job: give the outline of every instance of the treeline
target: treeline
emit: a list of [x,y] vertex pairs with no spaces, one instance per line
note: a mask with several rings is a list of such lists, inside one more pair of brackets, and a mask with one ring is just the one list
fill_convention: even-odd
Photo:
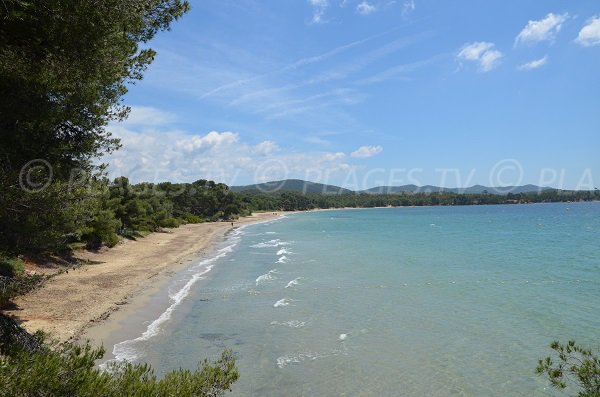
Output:
[[359,208],[417,206],[485,205],[501,204],[536,203],[600,200],[600,191],[577,191],[545,190],[541,192],[522,193],[502,195],[490,194],[464,194],[444,192],[419,193],[377,194],[358,194],[352,193],[336,195],[313,193],[304,194],[291,192],[273,193],[237,193],[241,197],[240,201],[253,211],[269,211],[282,210],[286,211],[320,209],[337,208]]
[[[68,207],[56,206],[52,203],[56,200],[40,203],[39,211],[29,211],[4,218],[14,226],[1,232],[0,252],[16,254],[27,252],[32,253],[46,250],[61,251],[82,243],[89,248],[97,248],[102,245],[113,246],[119,241],[120,236],[131,238],[139,237],[162,228],[173,228],[185,223],[200,223],[206,221],[229,220],[249,213],[247,206],[223,184],[201,179],[192,183],[173,183],[167,182],[156,184],[147,183],[131,184],[127,178],[121,176],[110,183],[106,180],[90,181],[86,189],[71,187],[67,194],[80,199]],[[79,190],[79,194],[72,193]]]
[[229,220],[249,213],[246,207],[224,184],[206,180],[199,180],[195,182],[178,184],[167,182],[156,184],[147,183],[131,184],[127,178],[121,177],[108,184],[104,192],[98,195],[98,209],[86,225],[75,233],[75,240],[84,242],[90,247],[96,247],[102,244],[113,246],[118,240],[118,236],[134,237],[163,228],[172,228],[188,223],[200,223],[206,221]]

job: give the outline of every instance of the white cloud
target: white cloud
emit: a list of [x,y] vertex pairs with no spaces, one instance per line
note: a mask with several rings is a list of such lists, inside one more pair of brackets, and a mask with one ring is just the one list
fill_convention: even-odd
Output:
[[568,13],[560,15],[558,14],[549,13],[545,18],[536,21],[532,20],[528,21],[528,23],[518,35],[515,40],[515,46],[520,44],[533,43],[544,41],[553,40],[555,36],[560,30],[563,24],[568,18]]
[[278,146],[275,142],[268,140],[260,143],[254,147],[256,152],[257,153],[264,156],[268,156],[271,155],[279,150]]
[[576,40],[575,41],[581,45],[585,47],[589,47],[597,45],[600,45],[600,16],[595,16],[588,20],[586,24],[580,31]]
[[237,134],[230,132],[224,132],[220,133],[215,131],[210,131],[207,135],[203,136],[194,135],[190,137],[184,137],[176,141],[175,142],[175,147],[189,153],[194,151],[203,150],[210,148],[233,144],[239,140],[239,138]]
[[182,130],[130,129],[121,124],[113,124],[108,127],[115,137],[120,138],[123,145],[121,149],[102,158],[102,162],[109,164],[108,170],[110,178],[123,175],[135,183],[143,181],[158,182],[167,180],[177,182],[190,182],[200,179],[210,179],[231,185],[252,183],[256,181],[276,180],[290,178],[308,179],[319,182],[326,182],[328,178],[338,175],[343,175],[357,167],[345,162],[346,155],[341,152],[325,152],[319,151],[300,153],[280,148],[275,142],[267,140],[254,145],[244,142],[238,133],[212,131],[206,134],[193,134]]
[[494,45],[493,43],[485,42],[475,42],[466,44],[463,46],[457,55],[457,60],[472,61],[478,63],[481,71],[488,72],[498,66],[503,55],[500,51],[493,49]]
[[351,157],[356,158],[368,158],[376,155],[382,152],[383,148],[380,146],[362,146],[356,150],[351,153]]
[[143,106],[130,106],[131,110],[128,118],[123,123],[128,125],[149,126],[154,126],[163,125],[174,122],[176,119],[175,115],[153,107]]
[[363,1],[356,6],[356,10],[358,14],[364,15],[368,15],[376,11],[376,6],[367,2],[368,1]]
[[313,7],[313,12],[312,23],[318,24],[320,23],[324,23],[326,22],[323,18],[326,10],[328,6],[329,5],[327,0],[308,0],[309,4]]
[[413,0],[407,0],[409,1],[405,1],[402,5],[402,16],[405,17],[406,17],[415,10],[416,6],[415,1]]
[[547,64],[548,57],[544,55],[544,57],[539,59],[528,62],[523,64],[518,67],[518,69],[524,71],[528,71],[536,69]]

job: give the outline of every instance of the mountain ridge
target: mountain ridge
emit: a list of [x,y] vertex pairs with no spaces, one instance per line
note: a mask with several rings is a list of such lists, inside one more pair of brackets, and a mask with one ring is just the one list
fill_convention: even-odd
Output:
[[234,192],[245,192],[249,193],[254,192],[268,193],[283,192],[308,193],[335,194],[387,194],[410,193],[446,193],[469,194],[493,194],[500,195],[539,192],[558,189],[530,184],[514,186],[494,187],[479,185],[475,185],[463,188],[447,188],[431,185],[418,186],[413,184],[402,185],[398,186],[379,186],[363,190],[354,191],[334,185],[325,184],[296,179],[286,179],[284,180],[272,181],[256,184],[235,186],[231,186],[230,190]]

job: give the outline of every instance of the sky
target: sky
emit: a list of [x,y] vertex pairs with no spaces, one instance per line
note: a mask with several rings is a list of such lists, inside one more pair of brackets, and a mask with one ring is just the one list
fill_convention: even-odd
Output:
[[132,108],[128,121],[108,126],[110,131],[122,140],[123,148],[101,160],[108,163],[111,176],[125,175],[135,182],[189,182],[207,178],[233,186],[295,177],[354,189],[407,184],[463,187],[475,185],[498,186],[533,184],[568,189],[592,189],[600,184],[600,1],[509,0],[432,1],[422,0],[191,0],[191,11],[147,44],[159,53],[142,80],[131,86],[123,102]]

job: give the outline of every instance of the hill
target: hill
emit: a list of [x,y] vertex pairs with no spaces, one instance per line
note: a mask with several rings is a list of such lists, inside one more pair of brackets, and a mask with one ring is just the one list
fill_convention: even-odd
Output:
[[337,186],[318,183],[295,179],[286,179],[288,180],[273,181],[257,184],[242,186],[231,186],[230,190],[234,192],[259,192],[263,193],[284,192],[310,193],[333,194],[342,194],[353,193],[353,191]]
[[440,192],[464,194],[482,194],[486,192],[490,194],[504,195],[510,193],[516,194],[521,193],[541,192],[547,190],[554,190],[551,188],[538,186],[530,184],[519,186],[491,187],[480,185],[476,185],[465,188],[445,188],[431,185],[419,186],[412,184],[411,185],[393,186],[380,186],[361,191],[358,193],[377,194],[412,193],[425,193]]
[[419,186],[412,184],[397,186],[380,186],[360,191],[354,191],[337,186],[312,182],[296,179],[287,179],[285,180],[273,181],[257,184],[241,186],[233,186],[229,189],[234,192],[259,192],[264,193],[283,192],[337,194],[363,193],[370,194],[424,193],[443,192],[447,193],[470,194],[481,194],[486,193],[500,195],[524,193],[539,192],[553,189],[530,184],[519,186],[491,187],[480,185],[476,185],[465,188],[446,188],[430,185]]

